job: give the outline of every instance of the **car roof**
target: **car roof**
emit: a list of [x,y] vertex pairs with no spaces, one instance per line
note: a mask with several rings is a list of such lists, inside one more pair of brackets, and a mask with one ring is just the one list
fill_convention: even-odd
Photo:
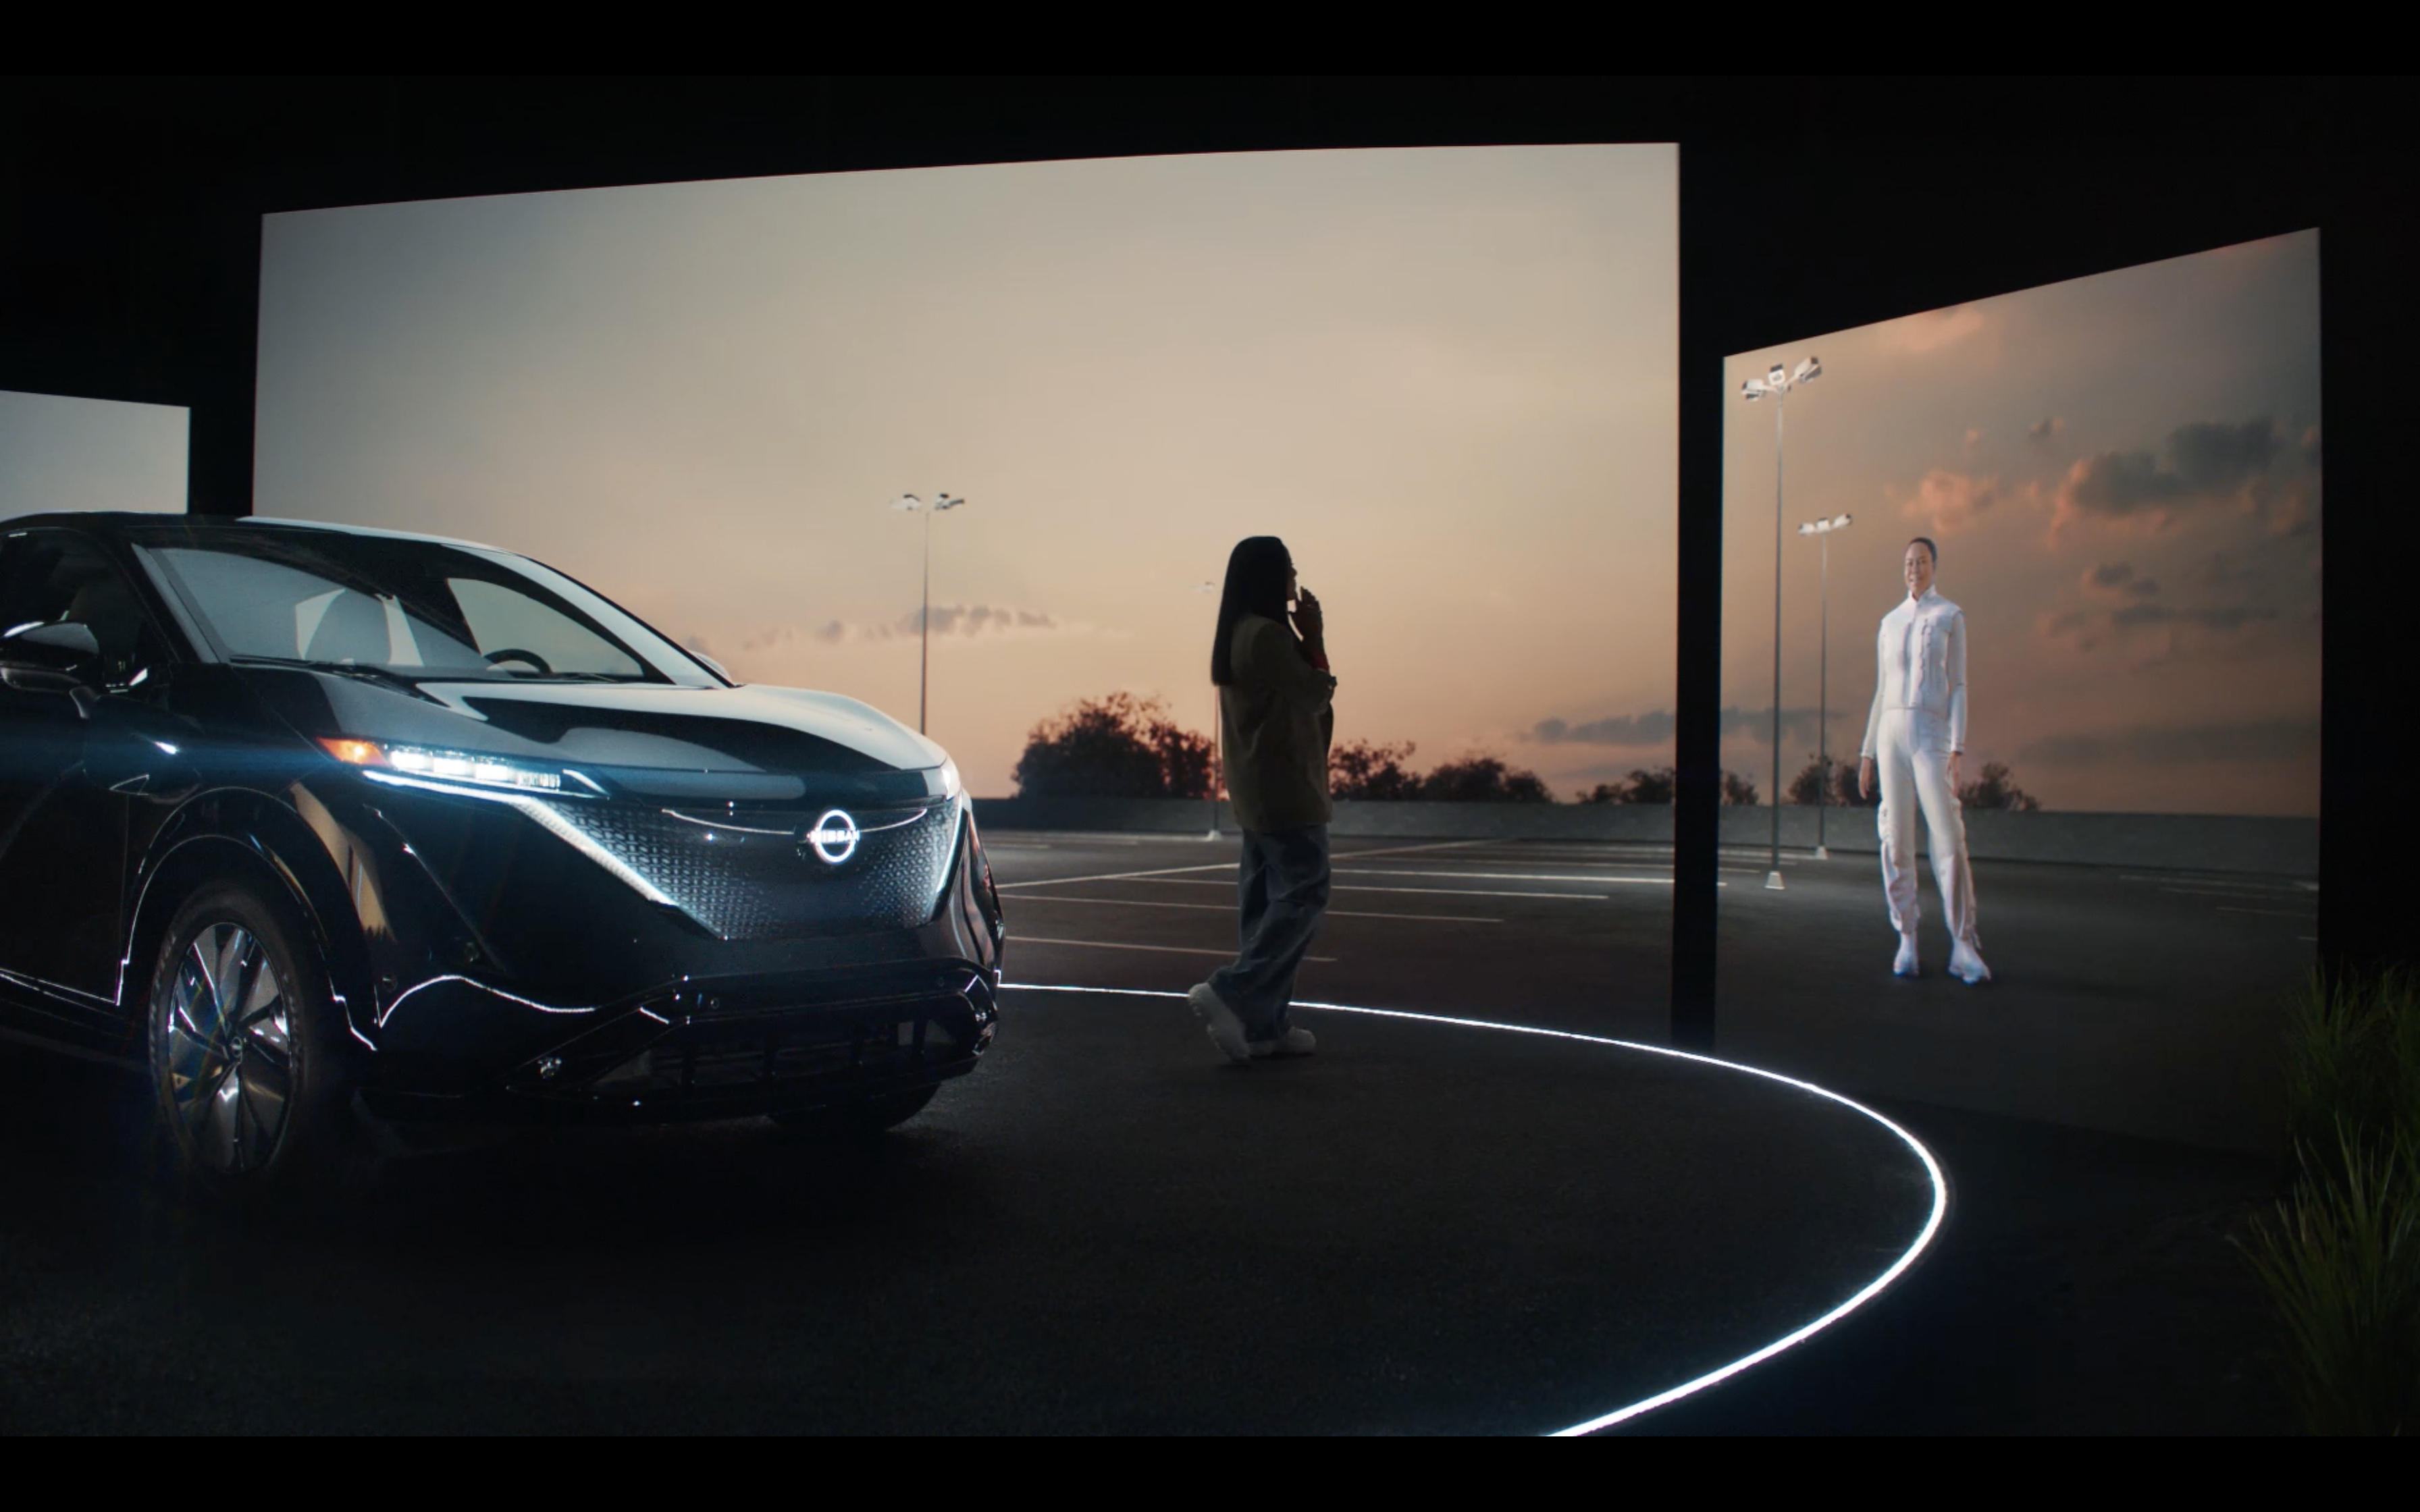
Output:
[[54,511],[0,520],[0,532],[43,527],[95,525],[137,532],[173,523],[186,528],[285,530],[342,534],[361,537],[414,541],[512,556],[523,555],[489,544],[433,534],[335,522],[258,516],[234,517],[185,513],[115,511]]

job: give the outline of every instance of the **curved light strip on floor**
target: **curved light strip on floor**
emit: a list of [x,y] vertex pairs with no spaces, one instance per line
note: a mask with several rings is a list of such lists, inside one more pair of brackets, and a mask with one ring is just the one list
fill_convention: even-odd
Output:
[[[1884,1115],[1843,1095],[1812,1083],[1770,1071],[1668,1047],[1544,1027],[1470,1018],[1323,1002],[1296,1001],[1295,1008],[1496,1030],[1639,1051],[1749,1074],[1826,1099],[1873,1119],[1901,1140],[1921,1161],[1932,1187],[1931,1207],[1922,1229],[1906,1251],[1877,1277],[1840,1304],[1787,1335],[1714,1370],[1651,1396],[1554,1432],[1551,1437],[1581,1436],[1612,1427],[1711,1387],[1811,1337],[1873,1299],[1902,1275],[1935,1238],[1946,1216],[1948,1190],[1943,1170],[1930,1149],[1912,1134]],[[1171,991],[1002,982],[1002,989],[1184,999],[1186,993]]]

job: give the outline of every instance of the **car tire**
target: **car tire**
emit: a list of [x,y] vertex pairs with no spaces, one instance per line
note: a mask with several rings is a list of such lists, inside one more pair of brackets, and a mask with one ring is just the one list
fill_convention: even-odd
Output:
[[259,885],[224,879],[200,887],[170,919],[151,973],[147,1034],[155,1107],[176,1171],[189,1193],[209,1198],[286,1206],[335,1196],[365,1169],[366,1145],[350,1107],[350,1087],[340,1014],[324,963],[291,903]]
[[867,1136],[884,1132],[912,1118],[931,1103],[939,1090],[939,1084],[856,1100],[815,1109],[772,1114],[774,1121],[787,1132],[823,1138]]

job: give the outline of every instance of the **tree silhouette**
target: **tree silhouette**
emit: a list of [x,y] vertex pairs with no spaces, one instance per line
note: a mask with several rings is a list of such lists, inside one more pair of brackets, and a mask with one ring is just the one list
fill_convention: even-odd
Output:
[[1403,764],[1416,749],[1414,744],[1384,745],[1355,739],[1333,746],[1329,758],[1330,795],[1337,799],[1402,801],[1422,797],[1421,779]]
[[1961,786],[1958,794],[1964,808],[2017,811],[2039,811],[2040,801],[2014,784],[2009,767],[2003,763],[1992,762],[1984,764],[1978,779]]
[[1121,691],[1097,699],[1080,700],[1062,714],[1036,724],[1012,774],[1020,796],[1209,797],[1213,789],[1211,748],[1207,737],[1179,728],[1168,717],[1164,702]]
[[[1644,804],[1672,805],[1677,799],[1677,770],[1669,766],[1652,770],[1635,769],[1620,782],[1603,782],[1575,795],[1577,802],[1585,803]],[[1755,806],[1760,796],[1754,783],[1726,770],[1720,774],[1722,804],[1729,806]]]
[[1529,770],[1509,767],[1501,759],[1485,755],[1476,755],[1436,766],[1421,782],[1421,796],[1434,801],[1497,801],[1547,803],[1554,801],[1542,779]]
[[[1829,764],[1828,784],[1830,791],[1828,802],[1835,807],[1873,807],[1879,803],[1879,788],[1872,798],[1861,797],[1857,790],[1857,767],[1855,763],[1834,758]],[[1787,802],[1793,804],[1815,805],[1826,784],[1826,775],[1822,769],[1824,764],[1810,756],[1808,764],[1792,779],[1787,790]]]
[[1576,800],[1583,803],[1638,804],[1668,804],[1673,803],[1677,781],[1675,768],[1667,767],[1652,770],[1635,769],[1620,781],[1600,783],[1576,795]]

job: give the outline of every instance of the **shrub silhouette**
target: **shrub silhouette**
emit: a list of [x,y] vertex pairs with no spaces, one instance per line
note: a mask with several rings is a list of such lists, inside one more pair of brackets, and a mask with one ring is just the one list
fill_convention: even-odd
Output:
[[[1644,804],[1671,804],[1677,800],[1677,774],[1674,767],[1635,769],[1619,782],[1601,782],[1593,788],[1575,793],[1575,801],[1583,803]],[[1720,774],[1722,804],[1729,806],[1755,806],[1760,796],[1754,783],[1726,770]]]
[[2039,811],[2040,801],[2016,786],[2011,778],[2010,770],[2004,763],[1993,762],[1984,764],[1978,779],[1962,785],[1959,790],[1960,801],[1964,808],[2024,811]]
[[1547,803],[1554,801],[1544,781],[1528,770],[1510,767],[1499,757],[1475,755],[1435,767],[1422,781],[1420,796],[1433,801],[1476,802],[1481,801]]
[[1097,699],[1079,700],[1065,712],[1036,724],[1012,774],[1020,796],[1153,797],[1210,797],[1213,780],[1211,746],[1206,736],[1181,729],[1171,720],[1161,701],[1121,691]]
[[1335,799],[1408,801],[1421,796],[1421,779],[1404,764],[1415,749],[1413,742],[1387,746],[1363,740],[1342,742],[1331,748],[1329,763],[1330,794]]

